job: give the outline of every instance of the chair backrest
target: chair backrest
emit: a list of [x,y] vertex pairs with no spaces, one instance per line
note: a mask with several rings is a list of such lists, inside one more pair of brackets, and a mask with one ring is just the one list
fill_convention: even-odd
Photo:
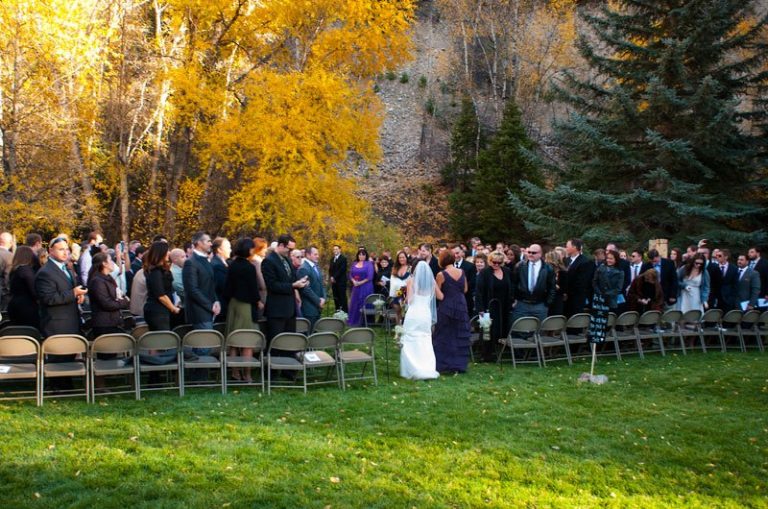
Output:
[[261,331],[253,329],[239,329],[231,332],[226,339],[226,347],[245,348],[252,348],[256,351],[264,350],[266,343],[264,335]]
[[341,336],[340,342],[342,345],[351,344],[366,344],[373,345],[374,343],[375,334],[373,330],[369,328],[350,328]]
[[661,316],[661,312],[657,310],[649,310],[642,314],[639,318],[637,324],[639,326],[655,326],[659,324]]
[[296,318],[296,333],[309,334],[311,325],[309,320],[305,318]]
[[627,311],[618,316],[616,320],[616,326],[627,327],[634,327],[637,323],[639,319],[640,314],[636,311]]
[[148,324],[141,324],[136,326],[132,329],[131,334],[136,341],[138,341],[145,333],[149,332],[149,328]]
[[744,312],[741,321],[743,328],[750,328],[757,324],[760,319],[760,312],[755,309]]
[[8,325],[0,329],[0,337],[7,336],[22,336],[29,337],[33,338],[39,342],[43,339],[41,332],[37,328],[30,326]]
[[663,323],[675,323],[679,322],[683,315],[682,311],[678,310],[671,309],[664,312],[659,320]]
[[710,323],[718,323],[722,320],[723,314],[723,310],[713,308],[708,310],[703,314],[701,318],[701,322]]
[[224,337],[218,330],[192,330],[186,334],[182,340],[182,346],[196,348],[212,348],[221,347],[224,341]]
[[536,317],[521,317],[516,320],[512,325],[510,332],[518,332],[527,333],[536,332],[539,328],[541,321]]
[[768,311],[765,311],[760,315],[759,322],[762,327],[768,327]]
[[590,315],[586,313],[579,313],[571,316],[568,320],[566,324],[566,328],[581,329],[585,329],[589,327],[590,319]]
[[701,321],[703,315],[701,311],[702,310],[694,309],[688,311],[683,314],[680,320],[687,323],[697,323]]
[[0,357],[9,357],[38,355],[40,350],[40,345],[38,341],[32,337],[19,335],[15,336],[6,336],[0,337]]
[[373,293],[365,297],[364,303],[367,304],[365,305],[372,304],[377,301],[380,300],[386,304],[385,298],[381,295],[379,294]]
[[554,315],[546,318],[541,323],[539,329],[540,332],[547,332],[558,333],[562,331],[565,327],[567,320],[565,316],[561,315]]
[[311,349],[322,350],[329,348],[338,348],[339,344],[339,336],[334,332],[316,332],[307,338],[307,348]]
[[114,334],[106,334],[98,337],[91,343],[91,354],[94,358],[96,353],[116,354],[129,351],[132,356],[135,352],[136,341],[131,335],[123,333],[116,333]]
[[303,351],[306,350],[307,338],[303,334],[297,333],[292,333],[282,333],[275,336],[272,340],[269,347],[269,354],[273,349],[278,350],[293,352]]
[[150,331],[142,335],[138,342],[138,348],[144,350],[144,349],[149,350],[155,349],[162,350],[166,350],[174,348],[179,348],[181,342],[179,337],[175,332],[169,331]]
[[328,317],[323,317],[318,320],[315,324],[314,328],[314,332],[334,332],[340,334],[344,331],[345,325],[344,321],[340,319],[336,318]]
[[741,310],[730,310],[724,314],[722,318],[722,322],[733,324],[738,324],[741,322],[743,314]]
[[617,316],[614,312],[609,312],[608,317],[607,324],[607,328],[613,328],[615,325],[617,320]]
[[64,355],[87,354],[89,345],[87,340],[82,336],[71,334],[63,334],[50,336],[43,341],[42,348],[43,354]]
[[189,332],[193,330],[193,325],[189,324],[183,324],[175,327],[171,330],[180,338],[183,338]]

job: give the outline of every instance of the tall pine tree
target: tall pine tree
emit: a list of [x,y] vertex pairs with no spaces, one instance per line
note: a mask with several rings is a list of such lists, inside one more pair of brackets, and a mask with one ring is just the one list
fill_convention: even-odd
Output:
[[760,32],[765,28],[766,18],[756,19],[753,0],[620,0],[592,15],[582,10],[581,17],[592,30],[579,38],[579,50],[594,71],[592,78],[582,79],[571,73],[565,76],[565,86],[556,89],[560,97],[576,111],[564,122],[554,127],[566,162],[554,171],[554,186],[544,187],[531,182],[522,182],[523,196],[510,196],[510,203],[524,212],[526,229],[557,241],[576,234],[592,241],[619,240],[629,242],[664,237],[683,242],[703,237],[734,244],[758,240],[764,235],[758,222],[763,210],[760,202],[750,200],[765,169],[765,137],[750,133],[744,121],[755,117],[748,96],[766,82],[766,73],[760,71],[767,55],[765,46],[759,43]]

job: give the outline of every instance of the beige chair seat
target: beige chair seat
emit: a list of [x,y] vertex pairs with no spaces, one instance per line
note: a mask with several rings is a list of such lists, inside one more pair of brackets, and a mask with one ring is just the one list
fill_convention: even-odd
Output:
[[142,373],[144,372],[167,371],[178,371],[178,363],[174,362],[172,363],[164,364],[160,365],[148,364],[141,364],[140,368]]
[[1,363],[5,366],[10,366],[10,371],[7,373],[0,373],[0,379],[10,379],[33,378],[37,378],[37,366],[34,364],[27,364]]
[[260,359],[256,357],[236,356],[228,356],[226,362],[228,367],[260,367],[261,365]]
[[565,346],[565,342],[561,336],[553,336],[541,335],[539,339],[540,343],[542,347]]
[[216,357],[208,355],[201,355],[195,360],[189,360],[184,362],[185,366],[185,369],[202,368],[220,368],[220,361]]
[[105,375],[134,374],[134,368],[132,364],[125,364],[125,359],[95,359],[93,362],[93,366],[94,374],[100,376]]
[[341,351],[340,358],[345,362],[362,362],[369,361],[373,360],[373,357],[367,353],[359,350],[350,350],[346,351]]
[[304,368],[303,364],[295,358],[291,357],[275,356],[271,356],[270,361],[270,367],[273,369],[284,369],[303,370]]
[[320,359],[316,361],[312,361],[306,358],[306,354],[305,352],[304,361],[307,367],[314,367],[333,366],[337,363],[333,356],[326,352],[321,350],[308,352],[306,353],[311,353],[316,355]]
[[64,362],[60,363],[49,363],[44,365],[44,373],[46,377],[82,376],[85,376],[86,372],[85,364],[78,362]]

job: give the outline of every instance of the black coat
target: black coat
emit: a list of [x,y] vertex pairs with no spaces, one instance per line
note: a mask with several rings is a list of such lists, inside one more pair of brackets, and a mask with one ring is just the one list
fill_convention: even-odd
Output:
[[31,265],[20,265],[10,275],[10,300],[8,306],[8,315],[13,325],[21,325],[32,326],[39,329],[40,325],[39,307],[35,287],[35,271]]
[[258,280],[256,268],[248,259],[235,257],[232,261],[226,274],[226,279],[224,291],[224,298],[228,300],[232,298],[244,303],[249,303],[251,306],[251,317],[254,322],[258,322],[258,303],[260,300]]
[[80,334],[80,319],[78,305],[73,291],[76,279],[76,275],[70,271],[71,281],[54,261],[50,259],[37,273],[35,279],[35,289],[40,307],[41,331],[44,337],[59,334]]
[[474,299],[477,276],[477,270],[474,264],[463,259],[459,267],[464,272],[467,283],[467,291],[465,295],[467,304],[467,308],[470,313],[474,313]]
[[111,327],[122,327],[123,323],[120,310],[128,308],[129,302],[125,299],[117,299],[116,291],[117,285],[111,276],[100,273],[96,273],[93,277],[88,279],[88,293],[92,316],[91,322],[93,328],[100,327],[108,328]]
[[595,266],[592,260],[581,253],[568,266],[568,270],[565,291],[567,298],[565,302],[565,309],[566,315],[570,317],[575,314],[582,313],[589,304],[592,293],[592,283],[594,274]]
[[340,288],[346,288],[347,282],[347,258],[341,253],[335,263],[332,257],[328,271],[329,277],[334,278],[333,286]]
[[[666,258],[661,258],[660,263],[661,274],[660,277],[660,281],[665,303],[668,305],[673,303],[672,299],[676,300],[679,293],[678,288],[678,284],[677,269],[673,261]],[[655,268],[653,262],[645,262],[641,268],[641,273],[649,269]]]
[[718,263],[712,261],[707,264],[706,268],[710,278],[710,292],[708,302],[710,308],[722,308],[721,296],[721,292],[723,277]]
[[[503,276],[500,282],[494,277],[494,271],[492,267],[487,267],[478,274],[477,279],[475,302],[477,313],[489,311],[492,319],[491,330],[491,339],[495,340],[506,336],[509,330],[510,311],[513,298],[513,274],[507,267],[502,267]],[[501,292],[495,289],[500,285],[503,289]]]
[[768,295],[768,260],[764,259],[761,257],[754,266],[753,270],[759,274],[761,283],[759,297],[762,298],[766,298]]
[[718,266],[718,271],[722,276],[722,284],[720,290],[720,295],[719,304],[720,308],[726,311],[739,308],[738,295],[738,285],[739,281],[738,276],[738,269],[736,265],[732,263],[729,263],[724,276]]
[[518,300],[529,303],[544,304],[548,307],[554,302],[556,293],[555,276],[554,271],[550,265],[542,261],[538,262],[541,264],[533,292],[530,291],[528,283],[529,273],[529,262],[525,261],[518,264],[513,273],[513,282],[514,300]]
[[215,290],[220,302],[221,307],[221,311],[217,318],[218,319],[226,319],[228,303],[229,298],[225,296],[225,290],[227,279],[228,266],[217,256],[213,256],[211,263],[214,272]]
[[[276,251],[272,251],[262,262],[262,273],[266,286],[268,295],[264,314],[268,318],[290,318],[296,315],[296,305],[294,289],[292,285],[296,279],[295,275],[295,271],[289,261],[281,257]],[[283,261],[284,259],[288,266],[288,271],[286,271]]]
[[207,322],[211,322],[213,318],[212,308],[214,303],[218,300],[215,289],[215,279],[212,265],[208,259],[194,253],[191,257],[185,261],[182,272],[182,277],[184,289],[184,304],[187,323],[192,324]]

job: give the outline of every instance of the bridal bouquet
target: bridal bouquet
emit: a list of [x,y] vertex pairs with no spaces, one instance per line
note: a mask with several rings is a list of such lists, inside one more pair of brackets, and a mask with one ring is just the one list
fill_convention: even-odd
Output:
[[492,322],[492,320],[489,313],[481,313],[479,316],[478,322],[479,326],[484,330],[482,331],[488,332],[490,329]]
[[345,323],[348,319],[348,314],[342,310],[340,310],[335,312],[332,316],[333,318],[343,320]]

